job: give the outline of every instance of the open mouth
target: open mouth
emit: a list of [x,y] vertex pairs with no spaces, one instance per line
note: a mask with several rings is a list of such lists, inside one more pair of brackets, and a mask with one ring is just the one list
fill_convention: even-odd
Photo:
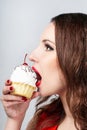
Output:
[[37,78],[36,85],[38,88],[41,83],[41,80],[42,78],[38,71],[33,67],[31,68],[33,69],[37,76],[36,78]]

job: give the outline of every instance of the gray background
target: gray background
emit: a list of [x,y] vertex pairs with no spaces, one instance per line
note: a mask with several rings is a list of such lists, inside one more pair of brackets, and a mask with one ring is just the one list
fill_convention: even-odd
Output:
[[[18,65],[23,62],[23,59],[26,52],[30,54],[31,51],[38,45],[40,36],[42,32],[46,26],[49,22],[51,18],[52,17],[57,15],[61,13],[72,12],[80,12],[87,13],[87,0],[0,0],[0,97],[2,94],[2,89],[4,85],[5,80],[8,79],[9,79],[11,73],[14,67]],[[31,103],[30,107],[27,112],[25,119],[22,126],[22,130],[25,130],[27,123],[31,118],[33,116],[35,103],[36,100],[33,100]],[[0,104],[0,130],[4,130],[5,120],[6,122],[6,117],[1,101]],[[33,65],[30,63],[29,61],[30,65]]]

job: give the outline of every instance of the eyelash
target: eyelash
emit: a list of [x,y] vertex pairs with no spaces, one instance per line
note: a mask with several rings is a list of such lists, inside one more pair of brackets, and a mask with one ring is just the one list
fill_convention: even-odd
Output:
[[50,51],[54,50],[53,47],[52,47],[48,44],[46,43],[45,45],[46,51]]

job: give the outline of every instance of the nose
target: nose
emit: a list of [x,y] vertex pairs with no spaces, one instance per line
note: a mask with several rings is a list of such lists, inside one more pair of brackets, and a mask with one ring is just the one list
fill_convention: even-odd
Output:
[[32,51],[29,57],[29,60],[33,62],[38,62],[38,59],[36,50]]

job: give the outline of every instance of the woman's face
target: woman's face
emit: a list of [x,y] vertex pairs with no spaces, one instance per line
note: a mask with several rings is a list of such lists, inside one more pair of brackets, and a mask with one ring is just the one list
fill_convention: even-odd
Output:
[[43,33],[41,37],[39,46],[32,52],[30,56],[30,60],[34,62],[34,63],[33,67],[38,71],[42,78],[40,83],[38,87],[39,87],[40,93],[43,96],[47,96],[55,94],[59,94],[60,95],[64,93],[66,89],[66,85],[64,77],[62,73],[59,65],[58,62],[56,50],[55,37],[55,28],[53,23],[50,23],[47,27]]

